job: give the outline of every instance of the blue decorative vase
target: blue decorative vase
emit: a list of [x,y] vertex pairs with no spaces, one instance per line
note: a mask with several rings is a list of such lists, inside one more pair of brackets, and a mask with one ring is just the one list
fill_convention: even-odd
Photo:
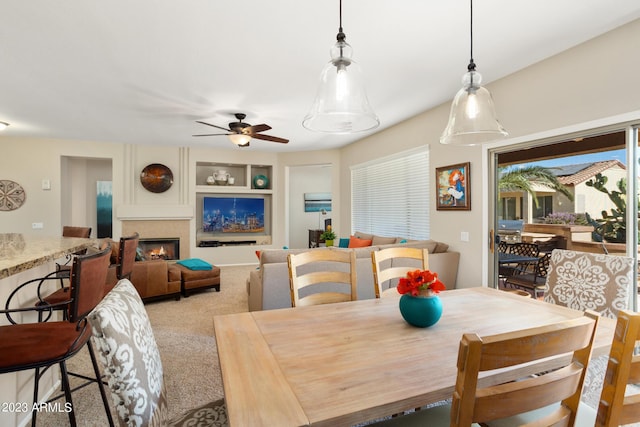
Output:
[[407,294],[403,294],[400,299],[399,304],[399,308],[402,315],[406,322],[417,327],[428,327],[437,323],[442,315],[442,303],[440,299],[437,295],[423,296],[414,296]]

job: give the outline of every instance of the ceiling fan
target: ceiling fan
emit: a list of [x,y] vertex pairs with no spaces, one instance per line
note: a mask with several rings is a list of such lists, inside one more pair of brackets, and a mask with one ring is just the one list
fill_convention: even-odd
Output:
[[242,113],[236,113],[235,116],[238,121],[229,123],[227,128],[200,121],[195,122],[226,131],[228,133],[206,134],[192,135],[195,137],[208,136],[228,135],[232,142],[241,147],[248,147],[251,139],[253,138],[280,143],[288,143],[289,140],[273,136],[267,135],[260,133],[272,129],[269,125],[264,124],[254,125],[241,121],[245,119],[246,115]]

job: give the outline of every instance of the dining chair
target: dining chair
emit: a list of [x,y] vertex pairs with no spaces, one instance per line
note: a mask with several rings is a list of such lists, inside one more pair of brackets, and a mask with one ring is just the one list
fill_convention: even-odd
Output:
[[[582,311],[591,310],[602,316],[615,319],[620,310],[629,309],[633,277],[634,262],[632,258],[620,255],[610,255],[580,252],[571,250],[555,249],[551,255],[550,263],[544,290],[544,301]],[[602,356],[592,359],[585,382],[582,400],[593,408],[597,409],[607,364],[607,356]]]
[[123,279],[108,293],[88,317],[98,352],[98,356],[104,368],[120,425],[144,427],[149,426],[213,426],[220,427],[228,425],[226,410],[224,399],[220,399],[193,409],[173,419],[168,419],[168,405],[161,357],[145,307],[136,289],[128,279]]
[[397,279],[405,277],[407,273],[418,269],[425,270],[429,269],[428,258],[428,249],[404,247],[392,247],[371,252],[374,285],[376,298],[379,298],[388,292],[396,292]]
[[546,253],[539,258],[534,267],[533,272],[524,272],[506,277],[504,281],[504,287],[507,288],[520,289],[525,291],[535,298],[543,297],[544,295],[545,284],[551,258],[551,253]]
[[[36,403],[39,403],[39,380],[48,369],[57,364],[60,369],[63,394],[67,403],[69,421],[71,426],[76,426],[72,392],[78,388],[71,390],[66,362],[86,346],[90,356],[95,376],[94,378],[83,376],[84,380],[90,380],[97,383],[110,427],[114,425],[100,373],[91,342],[91,328],[87,322],[86,316],[94,309],[103,296],[111,248],[108,246],[102,250],[74,257],[71,267],[69,300],[60,302],[58,306],[50,305],[39,305],[27,307],[11,307],[12,301],[20,299],[19,294],[33,285],[39,286],[44,279],[40,278],[30,280],[22,284],[11,293],[2,312],[11,324],[0,327],[0,374],[35,369],[32,414],[32,427],[36,424]],[[47,321],[51,318],[52,310],[63,305],[68,312],[67,320],[29,323],[28,312],[48,312]],[[55,396],[48,403],[62,396]],[[48,280],[59,280],[50,276]]]
[[640,337],[640,313],[625,310],[621,310],[618,315],[616,328],[609,355],[608,364],[595,421],[595,427],[614,427],[640,422],[640,390],[627,386],[640,383],[640,356],[634,354]]
[[292,307],[304,306],[357,300],[356,263],[355,251],[334,249],[317,249],[301,253],[288,255],[288,264],[291,300]]
[[[584,426],[579,409],[581,389],[588,365],[598,319],[595,313],[587,312],[584,316],[533,328],[487,336],[470,333],[464,333],[459,344],[456,382],[451,403],[428,408],[380,422],[377,426],[441,426],[464,427],[475,425],[494,427],[510,427],[536,422],[536,426],[568,425]],[[563,365],[544,374],[522,378],[521,380],[489,385],[482,384],[479,380],[485,372],[520,366],[550,357],[558,357],[571,354],[571,357],[562,357]]]

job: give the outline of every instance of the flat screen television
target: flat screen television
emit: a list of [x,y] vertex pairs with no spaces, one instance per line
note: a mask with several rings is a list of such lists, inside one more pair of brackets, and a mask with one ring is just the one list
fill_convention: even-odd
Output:
[[203,198],[203,206],[202,227],[204,232],[215,233],[265,233],[265,203],[264,198],[230,197],[207,196]]

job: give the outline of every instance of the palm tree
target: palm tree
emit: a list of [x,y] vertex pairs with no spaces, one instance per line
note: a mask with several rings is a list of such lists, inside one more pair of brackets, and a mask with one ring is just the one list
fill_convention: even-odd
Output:
[[498,168],[499,177],[498,184],[498,193],[506,191],[522,191],[530,194],[537,207],[538,203],[534,185],[540,185],[556,191],[564,195],[572,202],[575,197],[566,186],[559,182],[558,178],[547,168],[539,166],[529,166],[521,167],[513,165]]

